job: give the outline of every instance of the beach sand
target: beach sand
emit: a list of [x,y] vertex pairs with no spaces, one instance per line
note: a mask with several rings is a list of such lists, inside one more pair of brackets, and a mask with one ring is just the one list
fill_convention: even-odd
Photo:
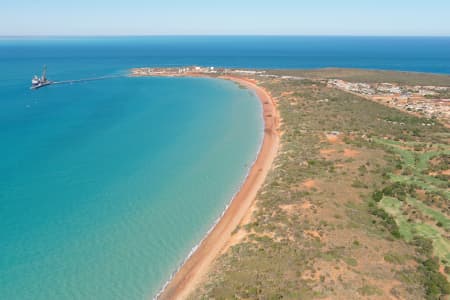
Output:
[[263,108],[263,113],[265,126],[263,142],[258,156],[248,175],[246,180],[226,211],[223,216],[197,249],[177,272],[161,294],[159,295],[158,299],[186,299],[202,281],[207,274],[214,260],[226,249],[233,243],[232,238],[232,233],[235,229],[250,213],[258,191],[263,184],[268,173],[276,156],[279,144],[279,135],[278,131],[279,121],[279,117],[275,102],[267,91],[257,85],[253,80],[239,77],[229,76],[222,76],[218,78],[227,80],[231,80],[255,92],[260,100]]

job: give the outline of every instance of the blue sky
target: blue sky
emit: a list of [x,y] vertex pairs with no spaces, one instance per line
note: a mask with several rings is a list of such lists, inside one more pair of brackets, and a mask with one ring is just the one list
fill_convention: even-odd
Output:
[[321,35],[450,35],[450,1],[446,0],[376,0],[339,0],[258,0],[189,0],[74,0],[16,0],[10,1],[4,0],[0,5],[0,35],[148,35],[177,34],[181,35],[204,34],[208,35],[220,34]]

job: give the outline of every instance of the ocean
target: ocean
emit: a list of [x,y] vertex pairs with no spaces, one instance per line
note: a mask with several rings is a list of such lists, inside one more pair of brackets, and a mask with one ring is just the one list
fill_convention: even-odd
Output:
[[313,37],[112,37],[0,38],[0,188],[0,299],[131,299],[148,299],[154,296],[219,217],[242,183],[260,147],[263,131],[260,103],[253,93],[227,81],[195,78],[120,78],[47,87],[36,91],[29,90],[32,75],[40,73],[44,64],[48,66],[48,77],[53,80],[81,79],[94,76],[125,75],[131,67],[194,65],[253,68],[298,68],[349,67],[426,72],[450,74],[450,38]]

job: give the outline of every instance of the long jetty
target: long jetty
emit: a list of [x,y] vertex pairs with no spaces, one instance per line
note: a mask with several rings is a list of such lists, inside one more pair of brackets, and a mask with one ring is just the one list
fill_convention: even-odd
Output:
[[72,80],[57,81],[53,81],[52,80],[51,85],[62,84],[69,84],[85,82],[103,80],[116,78],[127,77],[124,75],[113,75],[111,76],[106,76],[89,78]]

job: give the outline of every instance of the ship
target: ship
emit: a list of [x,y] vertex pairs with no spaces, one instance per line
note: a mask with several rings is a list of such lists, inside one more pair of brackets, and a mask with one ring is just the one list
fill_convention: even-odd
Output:
[[52,81],[49,81],[46,77],[46,70],[47,72],[46,66],[44,66],[42,75],[43,76],[39,77],[36,75],[33,77],[31,81],[32,85],[31,85],[30,89],[38,89],[45,86],[52,84]]

